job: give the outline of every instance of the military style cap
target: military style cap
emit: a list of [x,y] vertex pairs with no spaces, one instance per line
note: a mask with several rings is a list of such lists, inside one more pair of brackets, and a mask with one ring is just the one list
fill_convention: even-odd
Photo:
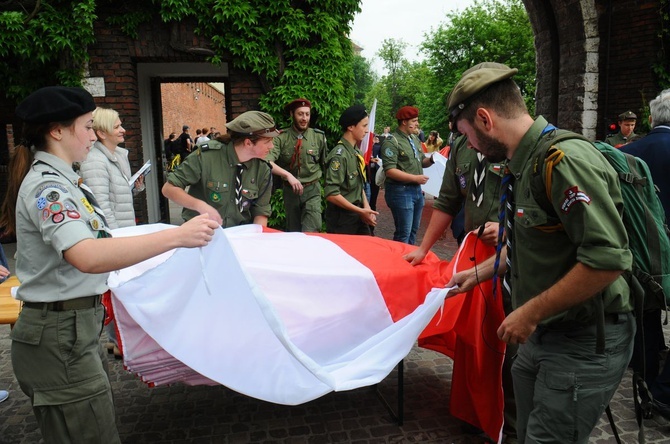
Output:
[[269,114],[259,111],[249,111],[242,114],[225,125],[229,130],[243,135],[269,137],[269,138],[278,136],[281,133],[276,129],[274,120]]
[[285,111],[289,113],[291,113],[296,109],[302,107],[307,107],[311,108],[311,102],[308,100],[304,98],[299,98],[292,101],[285,106]]
[[368,116],[368,114],[364,106],[360,105],[355,105],[346,109],[342,114],[339,120],[340,126],[344,129],[352,125],[356,125],[363,119]]
[[492,62],[485,62],[474,66],[464,72],[461,78],[449,95],[447,104],[451,120],[454,120],[469,103],[480,93],[493,84],[506,79],[510,78],[519,71],[515,68],[510,68],[506,65]]
[[637,120],[637,116],[630,110],[623,113],[622,113],[618,116],[618,120],[620,121],[629,120]]
[[82,88],[77,87],[49,86],[40,89],[32,93],[17,106],[16,111],[16,115],[25,122],[39,124],[55,122],[62,122],[73,119],[92,111],[96,108],[93,98],[89,92]]
[[411,106],[402,106],[397,112],[395,116],[397,120],[407,120],[419,117],[419,109],[415,107]]

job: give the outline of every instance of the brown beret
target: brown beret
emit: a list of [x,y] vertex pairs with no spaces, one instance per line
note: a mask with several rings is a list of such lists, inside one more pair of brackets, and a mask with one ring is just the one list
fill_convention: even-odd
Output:
[[17,106],[16,111],[16,116],[28,123],[34,123],[38,124],[67,121],[93,111],[96,107],[94,100],[90,93],[84,89],[79,87],[49,86],[40,89],[32,93]]
[[368,116],[368,114],[364,106],[360,105],[355,105],[346,109],[342,114],[339,120],[339,123],[342,129],[345,129],[352,125],[356,125],[363,119]]
[[308,100],[304,98],[298,98],[289,103],[285,106],[285,111],[289,113],[291,113],[296,109],[302,107],[307,107],[311,108],[311,102]]
[[618,120],[620,121],[629,120],[637,120],[637,116],[631,111],[626,111],[618,116]]
[[454,120],[467,105],[480,93],[493,84],[506,79],[510,78],[519,71],[515,68],[510,68],[506,65],[492,62],[485,62],[474,66],[464,72],[461,78],[449,95],[447,104],[451,120]]
[[415,107],[409,106],[402,106],[397,112],[395,116],[397,120],[407,120],[419,117],[419,109]]
[[247,111],[226,124],[226,126],[229,130],[243,135],[267,137],[275,137],[281,133],[276,130],[274,119],[269,114],[259,111]]

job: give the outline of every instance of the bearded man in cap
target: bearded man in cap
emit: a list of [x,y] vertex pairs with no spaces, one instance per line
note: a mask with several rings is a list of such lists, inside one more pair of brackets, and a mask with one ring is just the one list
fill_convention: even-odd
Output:
[[504,343],[521,344],[511,370],[517,407],[517,430],[519,442],[585,443],[619,385],[632,354],[635,329],[629,289],[621,274],[633,264],[622,219],[623,204],[618,175],[593,145],[583,140],[569,139],[553,145],[563,157],[552,166],[548,192],[551,208],[538,205],[531,186],[535,170],[547,184],[546,169],[541,165],[534,169],[535,153],[542,141],[550,139],[555,128],[541,116],[534,119],[529,115],[519,88],[511,78],[518,70],[504,66],[480,68],[463,75],[450,94],[448,108],[454,127],[468,138],[468,144],[494,162],[507,162],[506,171],[501,183],[501,222],[505,236],[499,233],[498,251],[494,257],[455,275],[447,286],[458,285],[456,292],[469,291],[479,282],[503,274],[501,290],[510,294],[513,309],[498,328],[498,336]]
[[417,136],[419,109],[412,106],[404,106],[397,111],[396,116],[398,123],[397,129],[383,140],[380,153],[386,178],[384,185],[386,203],[391,210],[395,226],[393,240],[414,245],[416,241],[416,234],[418,230],[424,205],[424,197],[420,186],[428,182],[428,176],[423,174],[423,168],[431,166],[434,162],[433,157],[424,157],[421,146],[421,142]]
[[[199,214],[206,214],[224,228],[252,223],[267,226],[267,220],[271,213],[270,199],[272,191],[271,166],[263,160],[273,147],[273,138],[279,135],[271,115],[258,111],[247,111],[225,125],[229,132],[214,139],[198,145],[195,151],[184,160],[176,170],[168,174],[167,181],[162,189],[163,195],[183,207],[182,216],[184,220],[189,220]],[[184,190],[189,187],[188,193]]]
[[609,135],[604,142],[618,148],[627,144],[638,138],[638,135],[633,132],[636,125],[637,116],[631,111],[626,111],[618,116],[618,122],[619,130],[617,133]]
[[282,178],[282,186],[286,220],[286,230],[296,232],[320,232],[322,225],[322,206],[320,177],[322,177],[327,151],[327,144],[324,132],[317,129],[310,128],[311,104],[309,100],[300,97],[286,105],[285,110],[291,115],[292,127],[282,130],[280,137],[275,138],[273,151],[265,158],[272,166],[272,173]]

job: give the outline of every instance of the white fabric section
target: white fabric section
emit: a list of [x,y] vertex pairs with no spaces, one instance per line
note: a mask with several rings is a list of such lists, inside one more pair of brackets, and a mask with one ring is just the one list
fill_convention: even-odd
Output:
[[[428,294],[425,303],[399,322],[393,324],[372,273],[334,244],[323,238],[296,233],[262,233],[259,226],[244,226],[219,231],[207,247],[200,249],[177,249],[174,253],[112,274],[109,283],[114,293],[113,305],[124,348],[125,364],[129,370],[137,372],[146,382],[160,384],[180,381],[191,384],[219,383],[246,395],[272,402],[293,405],[309,401],[334,390],[346,390],[379,383],[406,354],[443,302],[447,290],[436,289]],[[169,226],[150,225],[114,230],[114,236],[120,236]]]
[[428,176],[429,180],[425,184],[421,185],[422,191],[436,197],[439,196],[439,192],[441,187],[446,165],[447,159],[438,152],[432,153],[435,164],[423,169],[424,175]]

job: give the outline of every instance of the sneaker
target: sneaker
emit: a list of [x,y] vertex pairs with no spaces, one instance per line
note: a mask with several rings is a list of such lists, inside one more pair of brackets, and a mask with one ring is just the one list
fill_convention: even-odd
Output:
[[652,399],[652,403],[654,410],[666,419],[670,420],[670,405],[664,403],[656,399]]
[[2,402],[8,399],[9,395],[9,392],[5,390],[0,390],[0,402]]

